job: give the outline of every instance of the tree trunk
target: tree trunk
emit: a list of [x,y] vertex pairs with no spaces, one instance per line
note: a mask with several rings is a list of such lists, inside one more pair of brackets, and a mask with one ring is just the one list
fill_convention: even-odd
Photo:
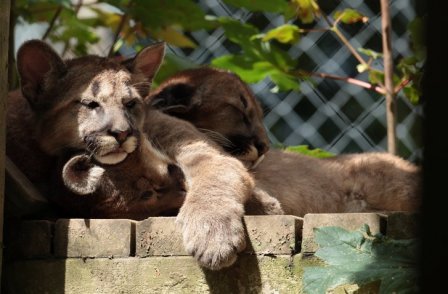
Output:
[[381,11],[382,33],[382,40],[384,60],[385,83],[386,97],[386,108],[387,130],[388,152],[394,154],[397,152],[396,143],[396,102],[394,90],[393,75],[393,60],[391,42],[391,22],[389,10],[389,0],[381,0]]
[[9,36],[10,3],[10,0],[1,0],[0,3],[0,73],[0,246],[1,244],[0,252],[0,282],[1,280],[1,272],[3,240],[3,225],[4,211],[3,207],[4,201],[4,190],[5,168],[5,148],[6,150],[5,140],[6,128],[5,123],[6,99],[8,91],[8,58]]

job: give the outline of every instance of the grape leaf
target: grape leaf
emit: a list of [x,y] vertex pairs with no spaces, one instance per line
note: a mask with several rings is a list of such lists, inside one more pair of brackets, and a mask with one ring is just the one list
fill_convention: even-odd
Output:
[[321,227],[314,230],[315,239],[319,246],[315,255],[324,261],[328,265],[321,267],[306,267],[304,273],[304,293],[324,293],[328,290],[344,284],[365,284],[380,280],[380,293],[418,293],[417,276],[417,249],[418,243],[416,239],[396,240],[388,238],[379,234],[374,236],[370,233],[368,225],[364,225],[360,230],[350,231],[337,227]]

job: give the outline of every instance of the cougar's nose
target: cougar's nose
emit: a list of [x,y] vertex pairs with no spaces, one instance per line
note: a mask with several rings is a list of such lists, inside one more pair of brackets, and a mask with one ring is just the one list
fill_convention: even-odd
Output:
[[108,131],[109,135],[113,136],[117,141],[121,144],[126,141],[126,140],[132,133],[133,132],[129,129],[127,130],[123,130],[125,131],[119,130],[110,130]]

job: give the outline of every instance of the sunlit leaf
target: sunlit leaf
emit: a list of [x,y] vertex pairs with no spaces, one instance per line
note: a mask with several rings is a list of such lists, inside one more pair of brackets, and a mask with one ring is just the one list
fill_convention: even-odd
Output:
[[358,64],[356,67],[358,72],[361,73],[367,70],[368,69],[368,65],[363,63],[364,64]]
[[314,22],[315,17],[319,15],[319,7],[316,0],[293,0],[289,3],[291,3],[292,8],[297,16],[297,18],[301,20],[305,24]]
[[156,39],[163,40],[172,45],[185,48],[194,48],[198,46],[189,38],[183,34],[172,27],[167,27],[156,31],[152,33]]
[[269,75],[269,74],[276,69],[269,62],[263,61],[254,61],[250,59],[246,58],[242,56],[232,55],[225,55],[220,57],[213,60],[212,65],[220,68],[227,69],[235,73],[240,76],[242,80],[248,83],[256,83],[260,81]]
[[368,56],[373,58],[374,59],[383,58],[383,54],[379,52],[374,51],[374,50],[362,48],[358,48],[357,50],[361,53]]
[[368,21],[368,17],[353,9],[348,8],[341,11],[336,11],[334,14],[334,19],[339,20],[343,23],[348,24],[352,24],[357,22],[361,22],[365,23]]
[[[272,72],[269,76],[271,79],[276,85],[276,90],[279,91],[288,91],[295,90],[293,91],[299,90],[300,86],[300,84],[299,80],[295,77],[283,72],[277,70]],[[272,91],[275,92],[277,91]]]
[[265,34],[261,35],[262,41],[266,42],[271,40],[274,39],[280,42],[281,43],[288,43],[292,44],[297,42],[299,40],[300,36],[300,30],[298,26],[290,24],[284,24],[269,31]]
[[333,157],[335,155],[334,154],[319,148],[313,149],[309,149],[309,146],[305,145],[299,145],[295,146],[289,146],[285,148],[285,150],[291,152],[298,153],[314,157],[321,158]]

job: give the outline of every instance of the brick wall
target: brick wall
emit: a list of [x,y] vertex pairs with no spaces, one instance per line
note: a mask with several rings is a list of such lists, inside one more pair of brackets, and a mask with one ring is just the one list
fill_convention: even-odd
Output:
[[180,233],[175,225],[175,218],[167,217],[150,218],[140,222],[121,219],[61,219],[53,222],[42,220],[9,222],[6,228],[4,276],[3,281],[3,293],[183,293],[301,293],[301,277],[304,266],[319,263],[311,256],[317,249],[317,244],[313,240],[313,228],[324,226],[340,226],[349,229],[357,229],[363,224],[368,224],[373,233],[381,232],[395,238],[407,238],[414,237],[417,224],[415,215],[395,213],[388,216],[374,213],[354,213],[352,214],[308,214],[303,219],[292,216],[246,216],[245,222],[248,239],[248,247],[240,256],[236,264],[230,268],[215,272],[201,269],[183,248]]

